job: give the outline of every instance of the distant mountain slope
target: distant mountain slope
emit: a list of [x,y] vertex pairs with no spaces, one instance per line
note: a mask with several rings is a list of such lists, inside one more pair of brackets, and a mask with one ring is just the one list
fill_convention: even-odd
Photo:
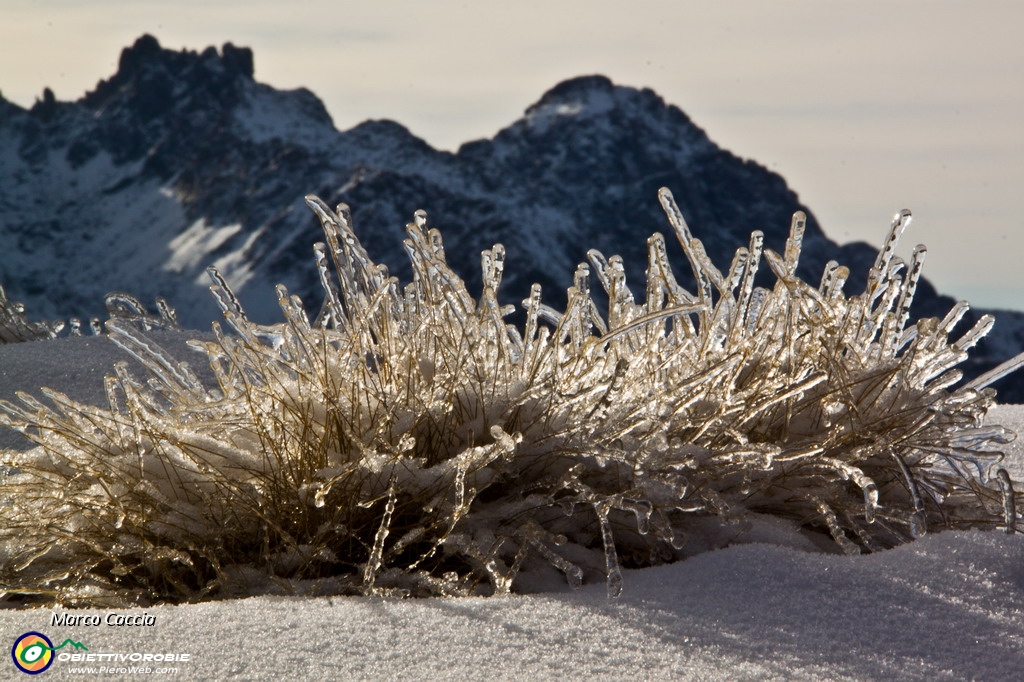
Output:
[[[122,52],[117,72],[77,102],[58,102],[49,91],[28,111],[0,98],[0,283],[40,318],[99,314],[104,293],[125,289],[147,300],[161,294],[175,305],[184,324],[204,328],[216,317],[204,268],[216,263],[255,319],[277,319],[273,285],[281,281],[315,306],[320,301],[311,263],[311,245],[322,237],[301,197],[313,191],[329,203],[349,202],[358,230],[370,252],[403,278],[409,271],[400,240],[414,209],[425,208],[444,235],[449,257],[473,288],[479,285],[479,252],[499,241],[507,247],[508,262],[502,300],[519,303],[535,280],[544,284],[547,302],[560,307],[574,268],[590,247],[623,255],[633,287],[642,287],[647,236],[670,231],[655,197],[658,187],[670,186],[712,259],[724,269],[753,229],[764,230],[767,247],[782,249],[793,211],[804,210],[809,218],[800,274],[813,283],[831,258],[851,267],[850,292],[861,289],[875,250],[863,244],[840,246],[831,241],[779,175],[719,148],[680,110],[650,91],[617,86],[599,75],[561,82],[494,138],[467,143],[456,153],[440,152],[392,121],[367,121],[347,131],[337,131],[322,103],[309,90],[280,91],[255,81],[252,51],[229,44],[201,52],[165,50],[149,35]],[[1004,313],[979,367],[1024,349],[1024,314]],[[943,315],[953,302],[923,282],[914,310],[917,316]],[[681,281],[685,284],[685,259],[670,238]]]

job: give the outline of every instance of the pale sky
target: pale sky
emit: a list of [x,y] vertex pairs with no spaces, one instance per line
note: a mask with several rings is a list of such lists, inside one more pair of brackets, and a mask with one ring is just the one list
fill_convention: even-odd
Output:
[[75,99],[115,71],[120,51],[143,33],[153,33],[165,47],[197,49],[230,41],[254,49],[257,79],[279,88],[308,87],[322,99],[341,130],[368,118],[393,118],[436,147],[453,150],[466,141],[494,135],[557,82],[576,75],[602,73],[623,85],[650,87],[683,110],[721,146],[781,173],[835,241],[881,241],[893,213],[906,206],[916,215],[902,252],[921,241],[930,247],[925,273],[942,291],[981,306],[1024,308],[1024,110],[1024,2],[925,0],[811,0],[673,1],[669,0],[371,1],[51,0],[0,0],[0,90],[6,98],[28,107],[47,85],[62,99]]

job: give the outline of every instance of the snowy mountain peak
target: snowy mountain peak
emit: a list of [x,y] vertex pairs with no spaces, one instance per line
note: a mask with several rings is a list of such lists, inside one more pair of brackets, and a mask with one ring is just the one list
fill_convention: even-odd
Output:
[[678,108],[668,104],[653,91],[614,84],[609,78],[601,75],[592,75],[573,78],[560,83],[548,91],[534,104],[527,109],[522,120],[527,126],[544,130],[558,119],[572,119],[574,123],[584,119],[604,120],[612,119],[614,125],[620,126],[625,121],[632,121],[647,128],[652,132],[661,132],[676,136],[683,135],[690,143],[709,144],[706,134],[699,128]]
[[[254,81],[254,57],[251,49],[227,43],[219,50],[210,46],[201,52],[189,50],[176,51],[163,48],[154,36],[144,35],[121,53],[118,71],[107,80],[103,80],[79,102],[84,109],[91,110],[98,129],[100,145],[114,150],[115,159],[126,160],[156,153],[161,159],[168,150],[177,155],[187,146],[196,149],[209,145],[212,139],[249,138],[264,141],[277,137],[308,146],[316,136],[334,135],[333,123],[322,102],[308,90],[279,91]],[[90,158],[90,149],[76,151],[77,157]],[[166,165],[154,162],[154,168]]]
[[616,87],[607,77],[597,75],[574,78],[560,83],[543,95],[541,99],[525,111],[525,120],[535,122],[550,116],[585,115],[600,115],[616,107],[615,96]]

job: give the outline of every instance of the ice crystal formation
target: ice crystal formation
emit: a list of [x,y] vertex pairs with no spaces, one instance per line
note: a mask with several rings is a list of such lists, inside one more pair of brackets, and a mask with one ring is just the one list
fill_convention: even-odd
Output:
[[8,299],[5,289],[0,285],[0,344],[21,342],[55,337],[64,327],[63,323],[33,322],[25,315],[25,307],[22,303]]
[[[84,323],[78,318],[71,318],[67,325],[62,321],[32,321],[28,318],[23,304],[9,299],[0,285],[0,344],[42,340],[55,338],[66,329],[69,336],[82,336]],[[145,332],[155,329],[179,329],[174,309],[162,298],[157,298],[157,313],[153,314],[134,296],[120,292],[111,292],[104,297],[108,315],[113,319],[132,324]],[[93,318],[88,321],[88,329],[95,335],[102,334],[103,328],[100,318]]]
[[[215,269],[212,289],[227,325],[213,324],[216,341],[192,341],[217,375],[215,388],[149,340],[136,324],[115,317],[106,324],[115,341],[147,366],[151,376],[142,382],[119,363],[106,379],[107,408],[84,405],[44,388],[49,405],[23,394],[0,410],[4,421],[40,446],[4,457],[14,472],[0,482],[0,590],[15,601],[130,603],[200,599],[273,590],[346,593],[455,594],[505,593],[561,573],[571,586],[602,576],[613,596],[622,588],[621,568],[669,561],[706,548],[715,527],[740,536],[751,519],[773,514],[851,554],[886,548],[940,528],[1016,528],[1018,505],[998,451],[1014,434],[981,421],[995,394],[987,385],[1024,362],[1017,359],[963,386],[956,366],[993,324],[990,316],[951,341],[968,304],[958,303],[945,318],[907,322],[926,251],[920,245],[906,264],[894,252],[911,213],[898,213],[861,294],[844,294],[848,270],[832,261],[815,286],[795,277],[806,217],[797,212],[781,254],[765,248],[757,231],[724,272],[711,263],[666,189],[659,196],[696,279],[693,293],[677,284],[661,233],[650,237],[646,288],[639,302],[627,286],[621,259],[591,251],[576,271],[563,312],[543,303],[539,285],[523,303],[525,324],[512,325],[498,295],[506,262],[501,244],[482,253],[483,292],[475,299],[446,262],[441,236],[418,211],[404,241],[414,276],[404,287],[365,253],[344,204],[334,211],[313,196],[307,199],[327,238],[313,247],[325,299],[312,320],[300,300],[278,287],[283,324],[254,325]],[[771,290],[755,286],[755,275],[765,262],[777,280]],[[592,279],[605,291],[607,306],[591,297]]]

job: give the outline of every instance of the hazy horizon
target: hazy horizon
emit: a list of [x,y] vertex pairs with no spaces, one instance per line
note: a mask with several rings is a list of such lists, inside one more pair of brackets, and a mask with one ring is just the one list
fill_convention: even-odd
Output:
[[323,100],[340,130],[370,118],[393,118],[437,148],[453,150],[466,141],[493,136],[558,81],[599,72],[621,85],[650,88],[687,113],[720,146],[780,173],[834,240],[880,242],[893,212],[908,206],[916,216],[901,253],[920,242],[930,247],[925,272],[941,291],[984,307],[1024,308],[1024,268],[1020,268],[1024,172],[1024,86],[1024,48],[1016,35],[1024,24],[1024,5],[1012,2],[863,2],[851,5],[798,0],[723,3],[640,0],[635,2],[481,3],[362,3],[317,1],[285,5],[265,0],[211,4],[197,1],[95,0],[89,2],[6,0],[0,8],[0,88],[6,98],[27,107],[49,86],[62,101],[76,99],[115,72],[120,51],[146,32],[170,49],[199,49],[228,42],[254,49],[257,80],[279,88],[307,87]]

